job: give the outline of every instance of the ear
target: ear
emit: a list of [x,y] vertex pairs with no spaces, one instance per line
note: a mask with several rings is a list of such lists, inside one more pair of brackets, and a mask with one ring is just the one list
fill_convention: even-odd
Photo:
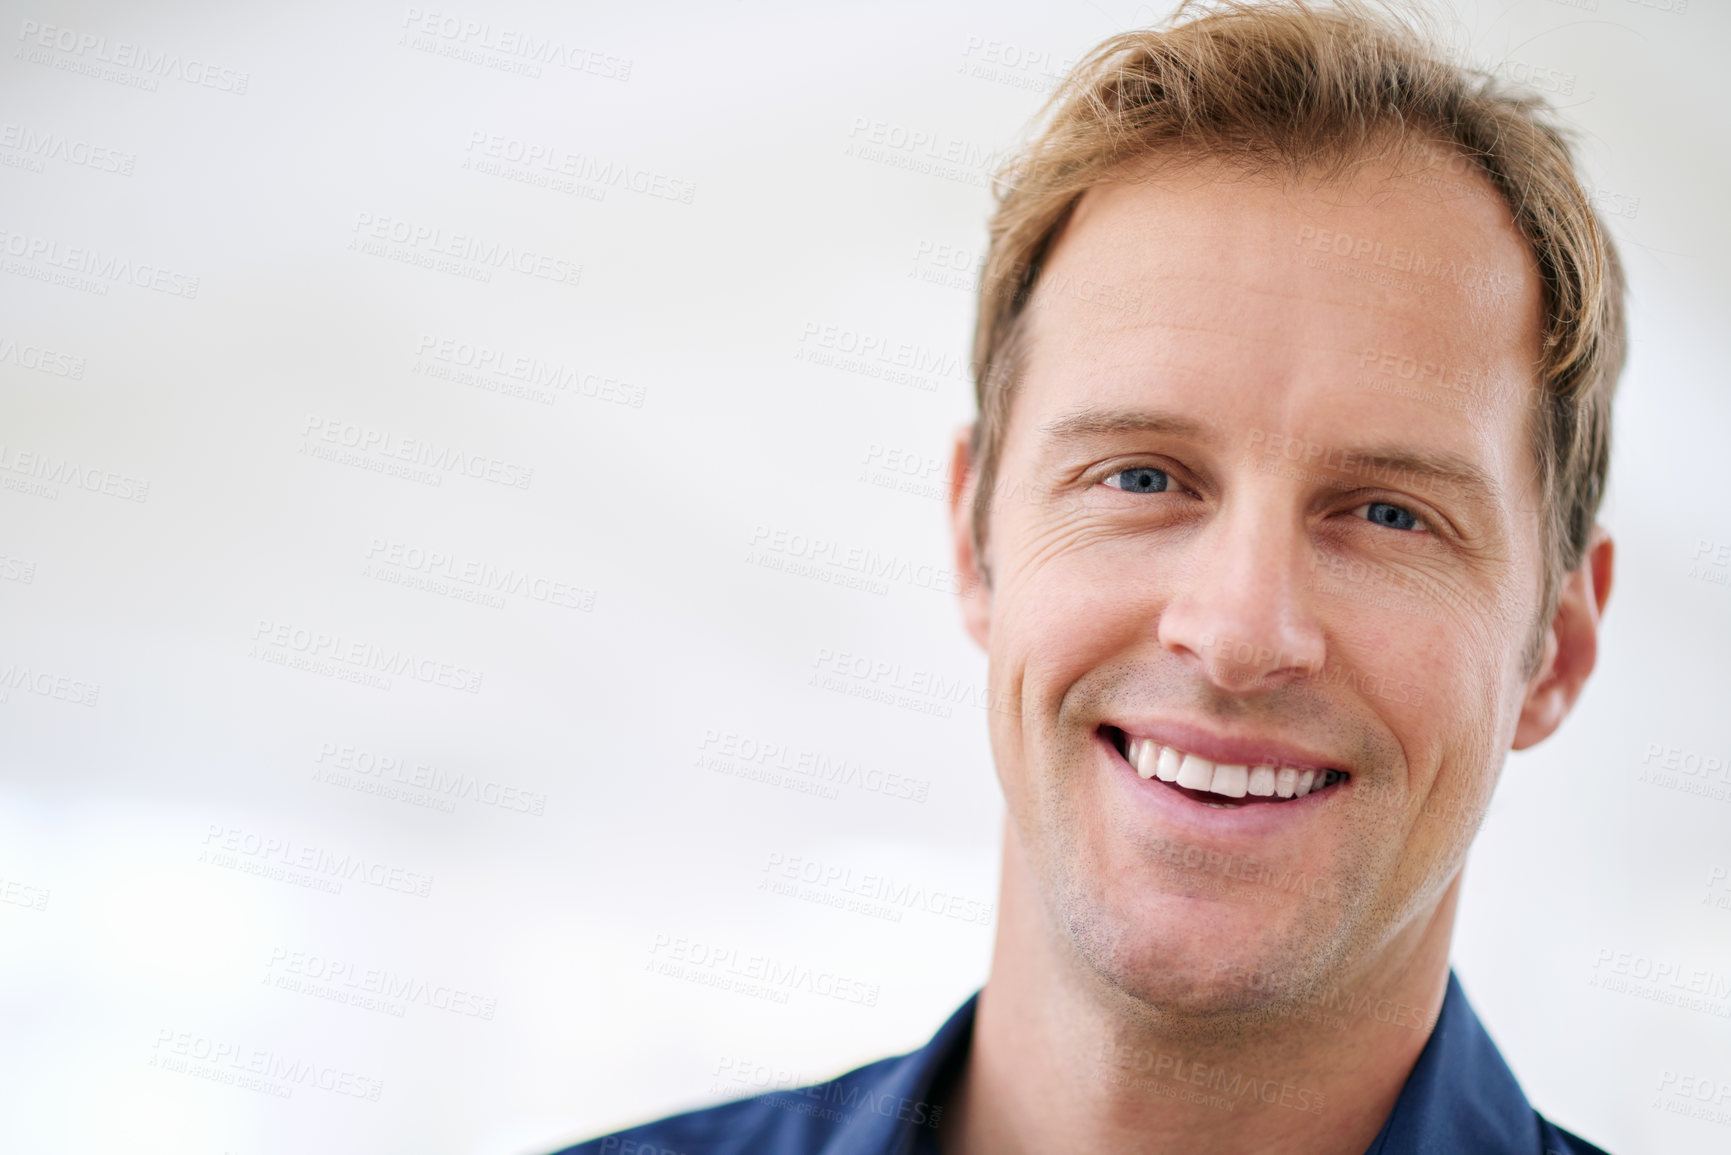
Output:
[[989,649],[990,591],[974,543],[972,509],[978,479],[971,453],[972,425],[963,425],[956,431],[953,442],[949,490],[949,515],[955,561],[955,570],[960,582],[959,599],[963,622],[968,632],[982,649]]
[[1540,667],[1529,683],[1511,748],[1521,750],[1533,746],[1554,732],[1572,707],[1596,662],[1599,626],[1612,584],[1614,551],[1612,540],[1603,528],[1595,526],[1580,566],[1565,577],[1555,615],[1550,625]]

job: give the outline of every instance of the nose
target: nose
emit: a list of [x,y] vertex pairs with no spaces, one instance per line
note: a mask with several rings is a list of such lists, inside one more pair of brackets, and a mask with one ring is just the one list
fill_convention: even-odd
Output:
[[1326,640],[1309,598],[1310,545],[1300,517],[1268,500],[1252,501],[1248,496],[1235,507],[1222,509],[1195,541],[1196,562],[1160,615],[1157,636],[1162,647],[1188,658],[1208,681],[1220,689],[1238,694],[1266,690],[1321,671],[1326,657]]

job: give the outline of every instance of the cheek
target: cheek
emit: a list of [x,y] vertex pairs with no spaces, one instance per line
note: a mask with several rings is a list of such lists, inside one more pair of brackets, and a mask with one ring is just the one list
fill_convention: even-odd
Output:
[[1156,638],[1160,608],[1165,599],[1148,566],[1138,571],[1116,563],[1110,550],[1084,548],[1073,539],[1052,543],[1006,575],[994,598],[994,662],[1024,671],[1027,692],[1036,697],[1044,691],[1058,693],[1107,657]]
[[1512,723],[1508,678],[1515,640],[1504,630],[1467,618],[1368,622],[1361,615],[1352,643],[1340,660],[1358,671],[1353,689],[1400,746],[1406,772],[1404,790],[1391,781],[1385,801],[1409,828],[1413,840],[1434,848],[1454,845],[1463,851],[1488,803]]
[[1001,573],[993,595],[989,676],[991,700],[1009,708],[994,710],[990,725],[998,774],[1010,811],[1026,816],[1035,796],[1041,801],[1033,809],[1044,812],[1064,809],[1070,776],[1087,756],[1084,736],[1065,730],[1062,720],[1066,696],[1083,679],[1141,640],[1154,640],[1160,602],[1149,582],[1126,579],[1123,568],[1108,564],[1099,551],[1081,548],[1074,537],[1049,539],[1033,551],[1022,541],[1014,568]]
[[1481,745],[1494,735],[1508,709],[1511,671],[1518,661],[1519,638],[1508,628],[1483,618],[1462,617],[1431,626],[1407,652],[1405,659],[1413,680],[1426,689],[1428,728],[1461,744]]

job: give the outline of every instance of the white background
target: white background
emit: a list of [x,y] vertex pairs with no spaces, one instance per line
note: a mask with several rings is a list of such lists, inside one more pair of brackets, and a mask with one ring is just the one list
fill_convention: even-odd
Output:
[[[940,455],[972,404],[966,373],[974,272],[990,204],[984,178],[1064,64],[1105,36],[1161,14],[1129,3],[469,5],[416,34],[404,4],[37,3],[3,5],[0,66],[0,455],[0,1148],[10,1152],[533,1152],[751,1088],[726,1072],[809,1081],[920,1043],[986,975],[990,928],[966,917],[993,904],[1001,807],[976,698],[986,674],[948,595]],[[1616,1152],[1726,1150],[1731,1127],[1680,1115],[1682,1079],[1731,1082],[1731,814],[1727,712],[1731,292],[1722,56],[1731,20],[1710,0],[1462,3],[1441,24],[1466,57],[1552,92],[1580,133],[1583,160],[1631,271],[1633,354],[1619,403],[1608,521],[1620,550],[1600,669],[1564,731],[1510,766],[1469,865],[1454,957],[1467,990],[1537,1108]],[[681,940],[833,978],[874,1008],[798,986],[771,1000],[657,970]],[[820,894],[886,877],[923,900],[861,914],[761,888],[773,862],[853,872]],[[419,481],[313,452],[346,428],[401,453],[458,451],[482,478],[434,468]],[[822,655],[846,653],[906,681],[962,687],[885,704],[812,683]],[[418,663],[375,687],[280,662],[321,633],[344,652]],[[1707,973],[1706,1011],[1594,984],[1623,966]],[[478,39],[530,35],[591,53],[517,74],[509,51],[464,48],[459,22],[486,20]],[[511,395],[506,373],[450,374],[480,346],[557,378],[541,398]],[[907,381],[813,360],[830,338],[918,363]],[[433,245],[510,252],[575,285],[470,259],[456,272],[424,267]],[[816,538],[835,543],[819,578],[771,568]],[[880,587],[843,585],[853,549],[891,567]],[[751,770],[819,755],[849,781]],[[234,1084],[236,1061],[267,1064],[277,1092]],[[480,165],[493,137],[547,160]],[[373,245],[363,225],[424,230],[422,243]],[[441,667],[481,674],[478,693],[439,684]],[[876,123],[907,148],[860,154]],[[494,603],[460,599],[478,580],[508,583]],[[1693,772],[1653,782],[1668,752]]]

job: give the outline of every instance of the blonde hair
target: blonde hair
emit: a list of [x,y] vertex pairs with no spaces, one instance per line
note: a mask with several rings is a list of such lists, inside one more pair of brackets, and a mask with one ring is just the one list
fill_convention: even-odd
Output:
[[1249,170],[1338,173],[1388,147],[1442,146],[1465,161],[1501,195],[1534,256],[1542,279],[1544,315],[1538,395],[1529,433],[1539,473],[1545,570],[1539,638],[1554,611],[1561,575],[1580,564],[1600,506],[1608,469],[1611,398],[1625,358],[1624,280],[1614,248],[1576,176],[1569,146],[1540,97],[1507,89],[1490,76],[1453,64],[1410,28],[1356,0],[1319,7],[1305,0],[1219,0],[1204,6],[1186,2],[1161,28],[1115,35],[1082,59],[1045,107],[1043,129],[1001,172],[981,283],[973,355],[979,416],[972,438],[977,480],[971,531],[981,561],[1005,428],[1026,352],[1026,311],[1047,257],[1083,193],[1142,162],[1211,159]]

